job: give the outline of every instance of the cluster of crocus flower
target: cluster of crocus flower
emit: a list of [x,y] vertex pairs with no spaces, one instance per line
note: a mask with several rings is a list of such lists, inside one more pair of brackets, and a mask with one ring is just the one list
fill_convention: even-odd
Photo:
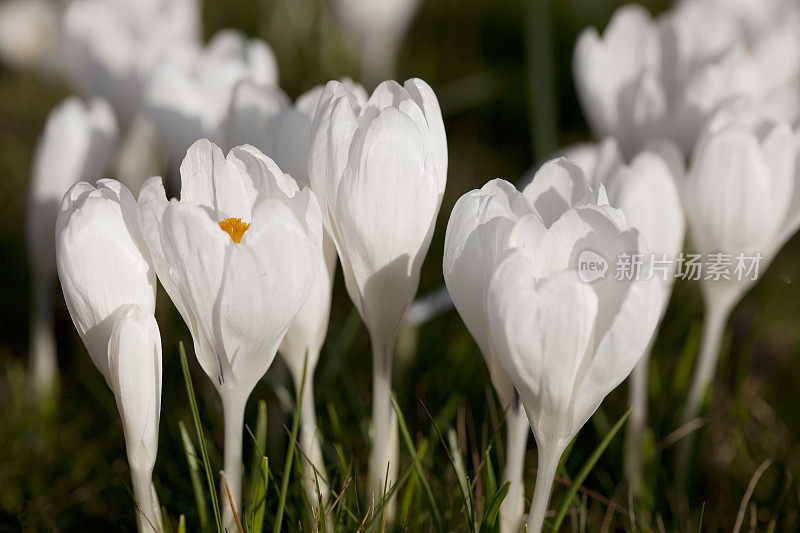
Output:
[[[47,390],[56,372],[50,286],[56,269],[70,314],[92,360],[115,395],[122,422],[141,532],[162,519],[151,477],[157,457],[163,345],[154,315],[157,279],[189,328],[197,361],[219,393],[224,417],[224,462],[219,487],[226,528],[233,530],[241,509],[243,420],[247,400],[279,352],[287,364],[301,405],[299,445],[307,458],[301,479],[309,501],[322,505],[330,494],[315,411],[313,377],[326,336],[337,258],[349,296],[369,333],[373,357],[371,449],[367,481],[373,506],[398,479],[398,426],[391,400],[394,347],[403,322],[418,324],[450,298],[482,354],[505,416],[507,450],[503,476],[511,485],[500,514],[502,531],[519,531],[525,519],[525,454],[531,430],[538,450],[538,470],[526,527],[533,533],[542,529],[556,469],[564,450],[608,394],[630,375],[632,408],[624,464],[635,495],[641,490],[643,434],[647,416],[648,358],[667,306],[688,227],[688,246],[707,260],[714,254],[759,254],[761,270],[749,279],[703,279],[699,284],[707,307],[702,346],[682,416],[684,424],[696,417],[714,373],[726,322],[733,308],[800,224],[800,177],[797,121],[800,108],[800,10],[789,2],[744,0],[733,7],[720,0],[688,0],[655,19],[639,6],[620,7],[603,33],[588,28],[577,41],[573,66],[578,93],[589,123],[602,142],[570,146],[532,172],[521,188],[499,178],[461,196],[448,219],[442,267],[446,289],[412,306],[447,182],[449,148],[435,91],[421,79],[381,82],[371,94],[351,80],[331,81],[291,101],[278,86],[277,64],[267,43],[228,29],[200,43],[198,5],[192,0],[134,3],[74,0],[61,19],[67,75],[89,101],[70,98],[52,112],[37,148],[31,186],[28,237],[33,274],[32,353],[36,387]],[[361,12],[351,0],[334,3],[362,47],[367,76],[390,70],[397,45],[417,3],[398,0]],[[663,275],[616,276],[607,270],[588,280],[582,266],[585,256],[610,263],[624,255],[657,258],[666,265]],[[169,200],[161,177],[141,178],[163,170],[166,156],[181,197]],[[6,46],[0,37],[0,52],[23,64],[35,50]],[[691,438],[680,442],[677,477],[686,469]],[[78,181],[106,175],[115,161],[119,180]],[[360,16],[390,22],[357,28]],[[645,258],[638,271],[653,270]]]

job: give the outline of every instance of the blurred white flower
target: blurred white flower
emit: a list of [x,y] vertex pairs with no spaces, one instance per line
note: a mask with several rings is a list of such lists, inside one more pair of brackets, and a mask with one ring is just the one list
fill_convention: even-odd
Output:
[[124,306],[117,314],[108,347],[108,362],[110,383],[123,424],[128,460],[131,470],[135,499],[142,511],[136,513],[140,532],[150,528],[148,521],[159,525],[161,512],[155,492],[152,488],[152,473],[157,455],[162,379],[162,348],[158,325],[151,311],[134,304]]
[[128,186],[131,191],[136,195],[146,179],[156,175],[160,174],[165,165],[165,154],[154,122],[149,115],[140,109],[136,114],[131,125],[121,138],[115,160],[114,169],[114,175]]
[[661,309],[661,290],[656,280],[645,277],[619,280],[611,273],[590,283],[582,281],[577,270],[579,259],[587,250],[604,258],[617,258],[621,253],[635,254],[643,250],[637,231],[627,229],[623,213],[603,203],[602,194],[597,201],[586,200],[564,207],[561,201],[571,197],[582,173],[577,167],[558,163],[549,169],[553,175],[572,179],[543,180],[545,187],[529,191],[537,207],[552,204],[560,214],[552,220],[535,214],[521,218],[511,235],[517,244],[495,268],[486,297],[486,306],[493,349],[519,394],[536,440],[539,454],[538,472],[528,523],[528,531],[541,531],[555,470],[565,447],[597,408],[607,394],[625,379],[643,353],[656,325]]
[[362,94],[337,81],[328,82],[321,96],[312,125],[309,173],[312,188],[319,199],[326,228],[335,242],[342,265],[347,290],[369,331],[373,348],[373,411],[374,439],[370,461],[370,489],[377,499],[383,490],[388,464],[389,486],[394,479],[397,466],[397,425],[390,401],[391,375],[394,343],[399,325],[417,290],[421,265],[427,252],[446,183],[447,151],[445,132],[437,99],[432,89],[422,80],[410,79],[402,86],[393,81],[383,82],[365,103]]
[[207,138],[216,143],[227,147],[225,124],[232,101],[234,89],[241,80],[249,80],[258,86],[275,87],[278,81],[277,65],[273,53],[266,43],[257,39],[248,39],[240,32],[233,30],[224,30],[217,33],[202,50],[192,48],[178,49],[162,58],[153,68],[145,85],[144,104],[155,122],[167,152],[174,164],[182,160],[188,148],[198,139]]
[[115,320],[125,305],[134,303],[152,314],[155,308],[156,276],[150,261],[150,254],[141,234],[136,201],[128,189],[113,179],[100,179],[96,187],[84,182],[77,183],[64,195],[56,224],[56,251],[58,274],[71,318],[95,365],[113,389],[107,351]]
[[81,179],[102,177],[108,169],[116,141],[117,128],[113,113],[107,103],[97,98],[86,104],[73,96],[61,103],[51,111],[35,151],[28,200],[26,220],[26,237],[33,292],[30,337],[30,347],[36,393],[42,393],[53,384],[57,376],[57,364],[53,325],[53,306],[52,301],[56,271],[55,228],[61,199],[70,187]]
[[363,80],[372,87],[380,81],[393,76],[396,58],[406,32],[419,6],[420,0],[383,0],[379,1],[363,0],[331,0],[331,6],[345,34],[353,40],[361,55]]
[[575,47],[573,70],[577,90],[588,121],[597,136],[603,137],[611,135],[615,137],[626,154],[635,152],[642,142],[657,135],[663,127],[662,123],[668,107],[668,96],[661,82],[661,55],[658,27],[644,7],[637,5],[626,5],[616,10],[601,37],[594,27],[581,32]]
[[44,0],[7,0],[0,3],[0,60],[13,68],[38,71],[50,71],[57,65],[58,41],[60,37],[58,25],[58,15],[55,2]]
[[[322,226],[318,203],[310,189],[299,190],[295,182],[255,148],[248,146],[233,148],[226,158],[217,146],[204,139],[193,144],[181,166],[181,197],[168,202],[160,178],[149,179],[140,192],[139,200],[143,232],[151,251],[159,278],[190,329],[198,361],[217,389],[222,400],[225,419],[224,475],[220,501],[228,502],[224,482],[228,483],[236,509],[240,512],[242,435],[244,408],[251,391],[270,366],[286,331],[307,300],[319,268],[322,254]],[[226,527],[233,526],[233,515],[228,504],[224,506]]]
[[138,2],[130,0],[74,0],[67,5],[64,15],[63,26],[66,59],[63,67],[66,75],[73,85],[84,94],[101,96],[111,102],[124,129],[130,124],[142,102],[142,96],[150,70],[161,57],[177,48],[198,47],[201,32],[200,7],[196,0],[155,0]]
[[[726,101],[742,96],[768,100],[796,85],[800,71],[800,10],[787,8],[794,16],[771,18],[762,32],[749,31],[737,12],[722,7],[725,2],[698,0],[685,2],[654,20],[642,6],[626,5],[616,11],[601,37],[593,27],[583,31],[576,44],[573,69],[577,89],[587,120],[597,136],[615,136],[626,157],[632,157],[649,142],[663,136],[670,137],[686,154],[691,150],[706,120]],[[789,99],[782,118],[797,117],[797,104]]]
[[[705,305],[705,320],[701,349],[683,413],[683,422],[693,419],[699,412],[704,395],[713,379],[726,322],[733,308],[785,243],[800,227],[800,176],[797,165],[797,138],[790,126],[783,122],[758,122],[749,117],[743,122],[736,116],[723,113],[713,118],[695,150],[682,190],[683,203],[689,226],[689,234],[694,251],[701,254],[705,268],[700,276]],[[691,439],[687,438],[679,450],[678,469],[679,482],[685,476]],[[727,273],[717,279],[709,274],[716,257],[729,257],[730,268]],[[740,257],[748,258],[744,264],[748,271],[739,271]]]

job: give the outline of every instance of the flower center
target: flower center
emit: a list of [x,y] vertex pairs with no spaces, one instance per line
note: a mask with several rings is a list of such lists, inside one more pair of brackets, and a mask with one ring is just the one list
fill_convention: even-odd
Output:
[[238,244],[251,224],[243,222],[241,218],[230,217],[219,222],[219,225],[222,230],[228,233],[233,241]]

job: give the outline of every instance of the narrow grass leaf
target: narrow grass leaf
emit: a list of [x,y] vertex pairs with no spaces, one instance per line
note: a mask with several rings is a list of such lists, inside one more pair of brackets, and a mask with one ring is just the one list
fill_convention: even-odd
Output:
[[412,458],[413,464],[421,485],[430,505],[433,516],[434,524],[437,531],[443,531],[441,515],[433,495],[430,485],[425,477],[421,462],[416,449],[411,438],[405,419],[393,394],[392,393],[391,401],[398,418],[398,423],[401,434]]
[[162,506],[161,509],[162,520],[163,524],[163,528],[162,533],[173,533],[172,526],[169,516],[168,512],[165,506]]
[[179,421],[179,428],[184,450],[189,468],[191,481],[201,529],[204,530],[208,527],[208,514],[200,468],[200,464],[194,446],[183,421]]
[[223,533],[223,528],[219,505],[216,493],[215,486],[214,477],[209,458],[202,427],[193,386],[189,370],[187,358],[183,342],[179,342],[179,349],[181,364],[193,418],[206,476],[218,533]]
[[566,515],[572,500],[578,490],[615,436],[624,424],[629,416],[631,411],[630,407],[621,418],[617,421],[594,451],[578,473],[563,500],[556,514],[552,527],[554,531],[558,531]]
[[265,456],[261,458],[257,476],[253,482],[254,487],[251,511],[252,533],[262,533],[263,529],[264,519],[266,507],[266,497],[268,486],[269,471],[268,466],[268,460]]
[[250,488],[247,508],[252,509],[257,501],[255,494],[257,490],[261,467],[262,459],[265,454],[267,426],[267,408],[264,400],[260,400],[258,406],[255,430],[255,434],[249,433],[253,442],[253,454],[251,470],[249,479],[250,483]]
[[490,451],[488,448],[484,453],[484,460],[483,464],[485,472],[486,497],[491,500],[495,495],[497,491],[497,484],[496,477],[490,455]]
[[464,499],[467,517],[471,525],[475,523],[473,511],[472,496],[464,462],[458,444],[457,434],[453,428],[449,428],[448,437],[449,447],[451,451],[448,455],[449,456],[458,481],[460,490]]
[[300,390],[297,396],[297,403],[293,417],[290,440],[288,445],[281,484],[278,507],[273,530],[274,533],[280,533],[284,514],[288,489],[289,481],[291,474],[299,425],[299,420],[302,404],[302,400],[307,378],[307,364],[308,354],[306,353]]
[[497,517],[499,512],[500,507],[506,496],[510,488],[511,481],[507,481],[499,490],[495,492],[487,507],[480,525],[479,533],[485,533],[494,532],[496,528]]
[[179,518],[179,521],[176,533],[186,533],[186,524],[185,515],[181,514]]

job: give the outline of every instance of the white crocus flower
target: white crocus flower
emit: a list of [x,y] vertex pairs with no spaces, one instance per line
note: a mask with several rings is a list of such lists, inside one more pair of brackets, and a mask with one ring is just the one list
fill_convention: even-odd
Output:
[[161,512],[157,497],[152,485],[152,473],[157,456],[158,435],[162,381],[162,349],[159,329],[152,312],[134,304],[121,308],[115,321],[108,347],[109,379],[123,423],[128,461],[130,465],[135,499],[141,509],[136,512],[140,532],[152,531],[150,523],[161,524]]
[[[149,251],[141,235],[136,202],[128,189],[115,180],[98,180],[96,187],[84,182],[77,183],[64,195],[56,225],[56,253],[59,277],[70,316],[92,360],[116,396],[126,438],[126,444],[137,501],[142,510],[154,524],[160,524],[159,505],[150,479],[157,449],[157,431],[160,407],[161,349],[157,326],[153,318],[156,290],[156,274],[151,264]],[[147,523],[137,510],[138,531],[147,531]]]
[[370,460],[370,489],[377,502],[385,486],[392,486],[397,468],[397,424],[390,400],[392,362],[395,340],[400,323],[418,288],[421,265],[427,252],[446,183],[447,151],[445,132],[437,99],[432,89],[422,80],[410,79],[402,86],[393,81],[383,82],[366,102],[346,85],[336,81],[328,82],[321,96],[312,126],[309,174],[312,187],[320,200],[326,227],[336,245],[342,265],[347,290],[369,331],[373,350],[373,412],[374,438]]
[[[770,101],[792,89],[797,97],[800,72],[800,34],[797,30],[797,16],[778,17],[771,21],[768,31],[750,32],[736,12],[722,7],[725,2],[697,1],[685,2],[655,19],[640,5],[625,5],[616,11],[601,37],[595,28],[584,29],[576,44],[573,67],[577,91],[590,126],[598,137],[614,136],[625,156],[630,158],[652,141],[665,136],[671,139],[686,153],[690,152],[709,117],[730,100],[744,96]],[[788,97],[781,118],[797,115],[797,103]]]
[[96,99],[84,104],[80,99],[72,97],[59,104],[50,114],[35,151],[30,186],[26,224],[26,238],[32,277],[32,308],[30,338],[30,349],[34,386],[38,394],[44,393],[55,381],[57,374],[57,364],[53,325],[53,307],[52,300],[56,270],[56,258],[54,249],[56,220],[62,198],[69,188],[81,179],[102,177],[108,169],[117,138],[117,128],[113,113],[106,102]]
[[[682,249],[685,231],[685,222],[678,187],[683,180],[684,171],[682,155],[677,147],[669,141],[654,143],[634,156],[629,164],[625,163],[614,140],[610,138],[598,145],[588,144],[571,147],[564,151],[564,156],[579,165],[588,175],[605,186],[610,204],[623,211],[630,227],[640,231],[652,259],[650,276],[656,277],[662,284],[662,318],[670,298],[679,255]],[[630,393],[633,410],[626,427],[626,446],[625,461],[626,473],[636,494],[641,490],[643,433],[647,415],[648,367],[651,348],[657,334],[656,330],[644,355],[636,366],[631,376]]]
[[420,4],[420,0],[383,0],[378,2],[367,0],[333,0],[331,4],[345,34],[353,40],[361,56],[361,74],[366,83],[373,86],[382,80],[393,76],[397,54],[405,34]]
[[68,310],[93,362],[110,384],[107,350],[113,324],[120,309],[127,304],[135,304],[153,313],[155,306],[156,274],[150,262],[150,254],[141,234],[136,201],[128,189],[115,180],[100,179],[96,187],[84,182],[76,183],[64,196],[56,224],[56,253],[58,273]]
[[293,179],[283,174],[273,162],[252,146],[234,147],[226,158],[217,146],[204,139],[193,144],[181,166],[181,197],[168,202],[160,178],[152,178],[142,188],[139,198],[143,232],[150,248],[159,278],[190,329],[198,361],[215,386],[222,400],[225,422],[224,469],[220,501],[224,503],[226,527],[233,527],[234,523],[225,485],[230,489],[237,512],[241,511],[241,465],[244,408],[249,395],[270,366],[288,328],[309,297],[322,256],[322,229],[319,205],[309,189],[299,190]]
[[612,135],[617,139],[624,153],[635,153],[644,141],[658,134],[663,127],[663,122],[667,109],[667,95],[661,83],[662,66],[658,27],[644,7],[636,5],[629,5],[618,8],[601,37],[595,28],[587,28],[579,37],[575,47],[573,68],[576,86],[587,119],[593,130],[600,137]]
[[260,86],[274,87],[278,81],[277,63],[271,50],[267,44],[257,39],[247,39],[242,33],[232,30],[224,30],[217,33],[203,49],[191,49],[176,50],[155,64],[146,83],[144,95],[144,104],[156,125],[167,152],[175,165],[181,161],[187,150],[197,139],[206,138],[220,145],[228,146],[225,129],[234,89],[241,80],[249,80]]
[[524,512],[523,476],[524,472],[524,460],[529,430],[529,424],[524,408],[520,404],[515,388],[493,349],[489,329],[489,318],[485,300],[492,276],[507,252],[517,247],[530,248],[540,235],[530,235],[523,239],[518,227],[527,218],[541,219],[540,210],[551,224],[567,209],[577,203],[604,201],[604,191],[590,182],[579,168],[562,159],[545,163],[537,172],[532,182],[521,192],[505,180],[498,179],[490,181],[480,189],[468,192],[455,203],[447,228],[443,265],[445,283],[455,306],[480,349],[488,366],[492,381],[506,415],[507,437],[507,461],[503,472],[504,481],[511,481],[509,493],[501,509],[501,531],[514,532],[519,530]]
[[[539,456],[538,470],[527,530],[537,533],[541,530],[557,465],[566,446],[597,408],[605,396],[627,377],[645,350],[661,312],[661,291],[658,282],[645,276],[617,279],[610,261],[624,254],[634,255],[643,250],[637,231],[627,229],[624,214],[604,203],[602,194],[594,201],[576,202],[573,208],[565,201],[579,189],[581,171],[563,164],[550,174],[560,179],[534,179],[532,186],[540,180],[541,186],[524,194],[533,197],[537,212],[520,219],[511,234],[516,244],[495,269],[486,296],[486,305],[492,348],[519,394],[536,440]],[[588,271],[578,269],[588,252],[594,261],[606,260],[607,271],[595,279],[584,277]]]
[[[264,87],[245,79],[235,88],[226,130],[228,141],[233,144],[248,143],[258,148],[277,163],[280,168],[295,178],[301,186],[310,186],[308,175],[308,155],[312,120],[323,86],[317,86],[300,96],[292,106],[285,94],[277,87]],[[317,500],[317,485],[324,498],[329,490],[326,480],[326,474],[316,422],[313,379],[328,327],[333,283],[336,265],[336,248],[326,230],[323,237],[323,260],[307,303],[298,314],[287,332],[279,350],[290,371],[297,395],[299,394],[305,365],[307,371],[301,412],[300,445],[309,460],[305,465],[304,485],[309,501]],[[353,90],[359,90],[358,86],[348,81]]]
[[[690,421],[698,415],[705,392],[712,382],[719,355],[720,344],[728,317],[734,307],[800,225],[800,175],[797,171],[797,141],[794,133],[788,124],[780,122],[743,123],[727,114],[720,114],[711,121],[706,132],[696,148],[682,190],[683,203],[689,226],[690,239],[695,252],[701,255],[705,269],[700,276],[705,306],[705,316],[701,349],[683,413],[683,422]],[[692,439],[686,438],[680,445],[678,463],[678,478],[685,478]],[[724,276],[713,275],[714,266],[729,265]]]
[[3,63],[19,69],[47,72],[54,69],[57,64],[59,35],[58,14],[55,3],[47,0],[5,0],[0,5],[0,59]]
[[67,4],[63,21],[65,60],[63,68],[70,82],[83,94],[101,96],[107,99],[113,106],[122,125],[127,130],[142,103],[142,96],[150,69],[157,60],[174,49],[199,46],[201,31],[199,3],[195,0],[157,0],[140,2],[125,0],[76,0]]

